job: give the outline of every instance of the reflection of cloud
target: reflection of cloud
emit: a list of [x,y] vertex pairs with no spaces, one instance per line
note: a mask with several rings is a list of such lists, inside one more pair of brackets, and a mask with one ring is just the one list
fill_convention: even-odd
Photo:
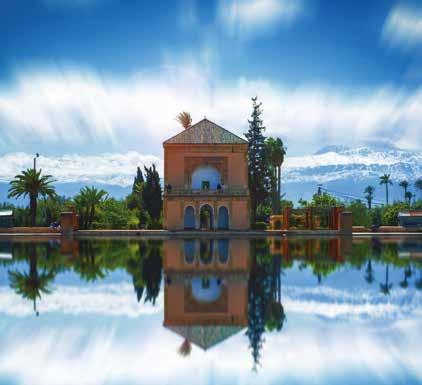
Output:
[[[144,314],[152,314],[162,311],[159,305],[154,306],[149,303],[137,302],[133,286],[125,283],[117,284],[100,285],[81,287],[61,286],[54,287],[51,294],[43,295],[38,304],[38,310],[43,314],[54,312],[71,315],[91,314],[95,314],[103,316],[109,316],[138,317]],[[19,317],[33,315],[32,307],[30,303],[7,288],[0,288],[0,312],[7,315]],[[159,296],[156,304],[161,304],[162,302]]]
[[[405,318],[410,315],[419,314],[422,307],[422,293],[411,290],[393,290],[388,298],[378,291],[361,290],[357,289],[353,291],[336,289],[324,286],[318,287],[311,287],[289,286],[283,285],[282,292],[282,302],[287,313],[295,313],[310,316],[321,316],[328,319],[339,320],[392,320]],[[86,314],[94,314],[110,316],[137,317],[143,314],[152,314],[162,311],[162,292],[157,300],[157,305],[138,303],[132,285],[125,283],[119,284],[105,284],[83,287],[75,286],[56,286],[51,295],[44,295],[38,306],[42,314],[54,312],[73,315]],[[32,308],[28,302],[17,295],[8,288],[2,287],[0,291],[0,311],[5,314],[19,317],[23,316],[32,315]]]
[[70,153],[74,152],[95,153],[112,151],[125,152],[129,149],[139,151],[144,154],[162,154],[161,141],[180,131],[174,116],[182,110],[190,111],[195,122],[205,116],[240,135],[247,131],[247,119],[251,107],[250,96],[257,94],[264,105],[264,117],[268,135],[280,135],[291,150],[299,150],[303,153],[329,143],[347,143],[352,146],[368,140],[388,139],[401,147],[418,149],[422,148],[422,137],[419,132],[422,115],[422,89],[411,91],[390,88],[378,88],[361,92],[340,91],[329,87],[289,87],[277,86],[270,82],[241,79],[233,84],[217,80],[214,74],[197,66],[182,65],[178,67],[169,67],[156,73],[148,74],[142,72],[124,79],[118,79],[76,69],[62,72],[45,72],[21,74],[10,88],[0,90],[0,152],[18,148],[22,151],[32,152],[35,147],[42,153]]
[[[156,166],[161,176],[163,171],[161,158],[150,155],[143,155],[137,152],[129,152],[120,154],[113,154],[109,153],[97,155],[66,155],[54,157],[55,156],[42,156],[38,159],[37,164],[45,173],[53,175],[55,180],[60,183],[67,182],[102,183],[123,186],[128,186],[132,185],[137,166],[140,166],[143,170],[143,165],[150,166],[153,162]],[[10,153],[0,157],[0,181],[8,182],[17,174],[22,170],[32,166],[33,155],[25,153]]]
[[328,319],[339,320],[388,320],[401,319],[413,314],[421,314],[422,304],[422,293],[413,291],[399,289],[392,291],[388,297],[379,292],[357,289],[352,291],[335,289],[325,286],[313,287],[282,286],[283,305],[285,306],[286,313],[291,312],[320,316]]
[[395,6],[390,12],[385,23],[383,33],[385,38],[389,39],[392,43],[405,45],[418,44],[422,44],[422,10],[418,9],[406,8],[402,6]]
[[302,11],[302,2],[299,0],[221,0],[219,6],[219,18],[224,27],[233,35],[242,35],[252,33],[262,29],[268,29],[273,25],[279,23],[286,23],[297,17]]
[[71,322],[65,318],[44,317],[37,326],[31,328],[29,322],[21,324],[13,320],[2,329],[7,333],[0,333],[0,373],[27,385],[49,385],[123,383],[181,383],[185,384],[212,383],[218,384],[295,383],[332,383],[337,376],[354,379],[356,383],[378,383],[381,379],[386,383],[418,383],[422,378],[422,360],[419,335],[422,325],[420,320],[409,320],[397,322],[388,328],[349,323],[327,324],[323,321],[310,317],[304,320],[290,316],[281,333],[266,333],[262,351],[261,365],[257,374],[251,374],[252,361],[247,338],[239,334],[206,352],[193,347],[191,355],[187,358],[180,358],[176,351],[183,339],[162,327],[161,319],[146,317],[135,322],[107,322],[98,317],[93,324],[93,317],[81,316]]

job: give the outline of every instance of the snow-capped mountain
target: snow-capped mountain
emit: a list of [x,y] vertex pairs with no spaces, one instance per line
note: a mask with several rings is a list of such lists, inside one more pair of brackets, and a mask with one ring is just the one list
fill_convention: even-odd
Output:
[[[323,184],[324,188],[340,193],[339,196],[345,195],[363,197],[363,190],[369,184],[374,186],[379,191],[376,198],[379,202],[384,200],[384,188],[379,185],[379,177],[384,174],[390,174],[394,183],[406,179],[412,185],[416,179],[422,177],[422,152],[414,152],[393,148],[381,149],[373,146],[363,147],[353,149],[343,146],[328,146],[318,151],[313,155],[294,157],[287,157],[282,168],[282,176],[283,190],[290,199],[296,200],[300,198],[309,199],[316,190],[318,184]],[[402,199],[402,189],[395,183],[391,188],[391,199]]]
[[[395,183],[390,189],[390,199],[402,199],[403,191],[396,182],[404,179],[408,180],[412,187],[414,181],[422,176],[422,152],[413,152],[386,146],[369,146],[352,149],[342,145],[324,147],[312,155],[293,157],[287,156],[282,167],[282,191],[286,194],[286,198],[296,201],[301,198],[308,199],[316,192],[318,184],[322,184],[325,189],[337,193],[339,197],[353,196],[363,198],[363,189],[370,184],[376,188],[375,200],[382,204],[384,200],[384,187],[379,185],[379,177],[385,173],[390,174]],[[39,157],[37,165],[45,172],[54,176],[57,181],[56,186],[59,194],[69,196],[76,194],[82,186],[91,184],[105,189],[112,195],[120,198],[130,192],[137,166],[156,164],[161,176],[163,163],[160,158],[135,152],[117,154],[81,155],[64,155],[57,157]],[[23,169],[31,167],[33,155],[24,153],[11,153],[0,156],[0,202],[6,201],[8,182]]]

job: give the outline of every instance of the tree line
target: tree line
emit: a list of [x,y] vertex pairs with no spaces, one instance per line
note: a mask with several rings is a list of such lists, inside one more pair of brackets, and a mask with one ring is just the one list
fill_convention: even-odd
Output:
[[110,196],[105,190],[92,186],[84,186],[72,199],[57,195],[54,184],[55,180],[51,175],[42,174],[42,169],[38,170],[31,168],[23,171],[11,181],[8,196],[10,198],[29,198],[29,207],[22,207],[7,203],[0,205],[1,209],[14,209],[14,226],[49,226],[58,221],[62,212],[75,208],[80,218],[80,227],[84,229],[105,228],[161,228],[162,192],[159,173],[154,164],[149,167],[144,166],[144,170],[138,167],[130,194],[125,199],[116,199]]

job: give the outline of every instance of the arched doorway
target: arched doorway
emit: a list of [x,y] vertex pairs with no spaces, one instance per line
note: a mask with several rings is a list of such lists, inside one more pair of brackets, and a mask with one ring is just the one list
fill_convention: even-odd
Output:
[[195,212],[193,207],[192,206],[188,206],[185,208],[184,215],[184,229],[195,229]]
[[200,210],[200,228],[203,229],[209,230],[213,229],[213,211],[212,207],[207,204],[203,206],[202,206]]
[[218,211],[218,229],[229,229],[229,214],[228,210],[225,206],[221,206]]

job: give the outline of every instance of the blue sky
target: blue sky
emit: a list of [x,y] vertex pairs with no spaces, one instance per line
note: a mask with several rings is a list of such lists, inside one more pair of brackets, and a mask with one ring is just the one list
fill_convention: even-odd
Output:
[[309,154],[328,144],[362,145],[369,141],[388,141],[403,148],[420,149],[422,144],[419,133],[422,116],[422,50],[422,5],[417,2],[380,0],[359,1],[276,0],[158,1],[154,2],[103,0],[16,0],[2,5],[0,34],[0,154],[11,152],[40,152],[45,155],[119,153],[135,150],[145,156],[161,157],[161,142],[179,130],[174,118],[180,110],[190,111],[195,121],[205,116],[240,134],[246,131],[251,96],[258,95],[264,105],[264,117],[268,134],[283,137],[291,155]]

